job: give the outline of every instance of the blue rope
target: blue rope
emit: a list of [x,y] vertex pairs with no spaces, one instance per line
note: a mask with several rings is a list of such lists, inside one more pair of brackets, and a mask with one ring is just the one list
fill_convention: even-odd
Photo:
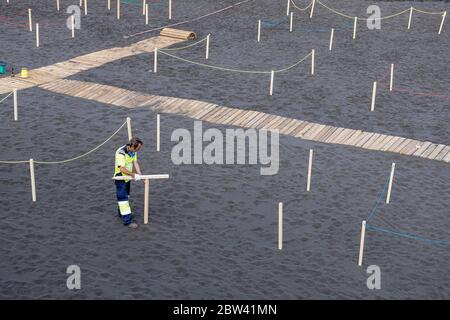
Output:
[[450,240],[435,240],[426,238],[412,234],[404,233],[398,231],[394,231],[370,225],[371,226],[367,226],[367,229],[371,230],[399,236],[425,242],[432,244],[443,245],[450,245]]
[[384,196],[386,193],[387,188],[389,183],[389,179],[391,178],[388,178],[383,189],[379,195],[374,205],[371,210],[367,219],[366,218],[367,223],[369,223],[373,217],[380,203],[382,198],[384,198]]

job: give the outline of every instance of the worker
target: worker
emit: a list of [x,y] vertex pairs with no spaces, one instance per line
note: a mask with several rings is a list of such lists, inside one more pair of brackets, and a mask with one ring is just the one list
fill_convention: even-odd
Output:
[[[130,176],[130,179],[122,180],[115,180],[117,200],[118,202],[118,212],[123,224],[128,227],[134,229],[138,228],[138,224],[134,222],[131,208],[129,203],[129,199],[131,183],[131,177],[136,181],[145,181],[141,179],[141,169],[137,157],[137,153],[141,150],[143,143],[138,137],[134,137],[125,145],[119,148],[115,154],[115,165],[114,176]],[[135,172],[132,171],[134,167]]]

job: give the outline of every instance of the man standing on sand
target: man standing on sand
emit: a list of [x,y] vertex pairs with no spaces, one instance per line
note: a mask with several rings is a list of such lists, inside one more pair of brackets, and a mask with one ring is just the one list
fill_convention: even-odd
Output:
[[[141,180],[141,171],[139,163],[137,159],[137,152],[141,150],[143,143],[139,138],[135,137],[129,141],[129,143],[116,150],[115,157],[115,165],[114,176],[129,176],[133,177],[135,181]],[[129,201],[131,183],[129,178],[125,180],[115,180],[117,200],[118,202],[118,212],[123,224],[128,227],[134,229],[138,227],[137,223],[133,222],[133,217]],[[133,173],[133,166],[136,172],[137,173]]]

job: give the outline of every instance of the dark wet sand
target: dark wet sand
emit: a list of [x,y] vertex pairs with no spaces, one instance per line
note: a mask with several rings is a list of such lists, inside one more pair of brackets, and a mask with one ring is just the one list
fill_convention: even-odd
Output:
[[[368,231],[363,269],[357,266],[361,220],[366,219],[388,177],[391,163],[396,162],[396,178],[390,205],[381,204],[373,221],[374,225],[434,239],[450,240],[448,212],[450,174],[448,164],[391,154],[310,142],[282,136],[280,140],[280,172],[274,176],[259,176],[259,166],[172,165],[170,135],[175,128],[193,129],[193,120],[173,115],[162,115],[162,151],[156,153],[155,114],[144,108],[126,109],[55,94],[34,87],[19,94],[19,122],[13,122],[9,103],[0,108],[0,135],[3,146],[2,160],[34,159],[44,161],[66,159],[90,150],[111,135],[129,115],[132,119],[134,132],[146,141],[140,160],[146,173],[170,173],[171,179],[152,183],[150,198],[150,223],[133,232],[121,226],[116,216],[116,203],[112,176],[114,150],[126,141],[125,129],[94,154],[67,165],[36,165],[37,202],[32,204],[28,166],[21,164],[0,166],[0,204],[3,209],[0,233],[0,297],[4,299],[332,299],[450,299],[449,247]],[[275,18],[285,12],[284,3],[276,5],[262,0],[259,8],[246,5],[215,18],[185,26],[203,36],[210,32],[219,40],[212,43],[210,63],[261,70],[274,62],[276,67],[287,66],[315,46],[318,53],[317,76],[309,77],[307,65],[303,65],[276,82],[275,96],[268,98],[268,81],[259,77],[212,72],[162,58],[158,75],[147,72],[152,66],[152,54],[129,58],[72,77],[76,79],[109,84],[134,90],[169,96],[193,98],[229,106],[263,111],[291,117],[449,144],[448,100],[385,93],[380,96],[376,113],[370,114],[370,89],[372,80],[387,71],[391,62],[399,63],[398,80],[403,86],[420,91],[432,90],[448,95],[449,24],[437,38],[438,18],[419,17],[424,29],[405,33],[407,17],[387,23],[378,34],[361,30],[355,43],[351,42],[351,30],[336,37],[334,52],[327,52],[328,32],[297,32],[293,35],[278,29],[258,46],[254,40],[257,17]],[[28,37],[22,29],[0,29],[10,42],[2,42],[1,60],[25,61],[31,67],[46,65],[84,53],[131,42],[109,32],[95,32],[100,20],[114,22],[115,16],[99,18],[101,8],[91,5],[95,18],[77,46],[69,47],[69,40],[43,46],[39,52],[12,42],[17,36]],[[72,292],[66,288],[66,267],[73,264],[80,265],[82,272],[82,290]],[[382,290],[367,290],[365,267],[374,264],[380,266],[382,273]],[[303,17],[309,28],[329,27],[343,22],[322,9],[311,22]],[[132,187],[132,204],[138,223],[143,221],[143,185],[136,183]],[[284,248],[277,251],[277,204],[284,201]],[[308,151],[312,147],[315,151],[312,192],[305,192]],[[112,24],[106,28],[125,33],[145,30],[140,24],[133,25],[131,16],[120,28]],[[364,14],[366,5],[355,0],[337,6],[346,12]],[[449,7],[446,3],[422,2],[417,7],[438,11]],[[382,3],[389,13],[410,6],[408,2]],[[183,57],[203,61],[201,48],[182,52]],[[217,4],[199,1],[206,6],[221,8],[232,1]],[[50,3],[44,12],[53,12]],[[25,4],[16,7],[26,11]]]

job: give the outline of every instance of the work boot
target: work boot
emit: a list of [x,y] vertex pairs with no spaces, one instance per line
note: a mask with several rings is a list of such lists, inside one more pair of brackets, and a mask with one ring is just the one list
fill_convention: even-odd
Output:
[[131,223],[126,226],[130,228],[132,229],[134,229],[138,228],[138,224],[134,222]]

